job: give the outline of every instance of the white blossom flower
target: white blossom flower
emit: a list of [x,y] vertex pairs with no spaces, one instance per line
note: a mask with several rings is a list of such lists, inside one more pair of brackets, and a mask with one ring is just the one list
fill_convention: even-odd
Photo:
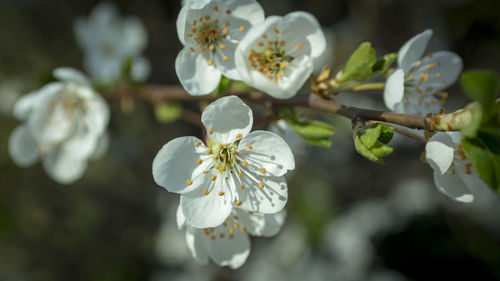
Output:
[[25,122],[14,130],[9,139],[9,152],[14,162],[21,167],[33,166],[40,158],[44,168],[51,178],[60,183],[69,183],[73,182],[82,176],[86,167],[88,158],[92,157],[98,146],[101,138],[105,132],[109,117],[109,109],[107,103],[96,93],[91,89],[88,81],[79,71],[69,68],[59,68],[54,71],[54,75],[60,82],[50,83],[38,90],[24,96],[14,105],[14,114],[17,119]]
[[461,145],[461,134],[458,132],[439,132],[430,138],[426,145],[426,157],[427,161],[434,170],[434,181],[439,191],[451,198],[457,201],[469,203],[473,201],[474,197],[474,193],[478,193],[478,189],[489,188],[485,182],[480,178],[477,172],[466,156]]
[[234,54],[237,46],[252,25],[264,20],[264,13],[262,7],[254,0],[201,0],[197,1],[188,1],[182,8],[177,20],[177,30],[179,38],[184,47],[177,56],[175,64],[176,72],[183,87],[192,95],[202,95],[211,93],[218,85],[222,75],[234,80],[241,80],[235,67]]
[[183,212],[190,224],[197,228],[215,227],[223,223],[234,206],[261,214],[273,214],[282,210],[287,200],[287,184],[283,175],[289,170],[293,170],[295,166],[293,155],[285,141],[274,133],[263,131],[250,132],[253,121],[252,110],[236,96],[228,96],[220,99],[207,106],[202,115],[202,121],[208,132],[207,146],[196,137],[182,137],[172,140],[163,146],[153,161],[153,176],[157,184],[172,192],[181,194],[180,204]]
[[415,36],[405,43],[399,51],[398,62],[399,68],[392,73],[387,80],[384,92],[384,100],[386,105],[390,110],[402,113],[417,113],[426,114],[439,112],[447,97],[447,93],[441,91],[456,81],[462,69],[462,61],[460,57],[454,53],[447,51],[440,51],[433,53],[424,54],[432,34],[432,30],[428,29],[423,32]]
[[218,266],[228,266],[234,269],[238,268],[244,264],[250,252],[250,240],[248,235],[269,237],[277,234],[284,222],[285,216],[285,210],[275,214],[259,214],[239,208],[234,208],[222,224],[216,227],[210,227],[201,229],[192,227],[186,220],[180,206],[177,211],[177,222],[179,229],[186,228],[186,240],[188,247],[196,261],[202,264],[207,264],[209,256]]
[[130,61],[131,63],[130,73],[133,80],[142,81],[146,80],[150,72],[150,65],[148,60],[141,55],[147,44],[147,31],[139,19],[135,17],[121,17],[117,8],[114,4],[103,2],[96,6],[92,11],[88,19],[84,18],[80,18],[75,21],[74,28],[78,43],[85,53],[84,66],[93,78],[102,82],[116,81],[121,75],[124,70],[125,62]]
[[240,43],[236,51],[236,66],[242,80],[249,85],[263,91],[276,98],[288,98],[295,95],[309,77],[313,69],[313,60],[323,54],[326,46],[326,39],[318,22],[311,14],[303,12],[293,12],[283,17],[277,16],[269,16],[265,21],[253,26],[245,37]]

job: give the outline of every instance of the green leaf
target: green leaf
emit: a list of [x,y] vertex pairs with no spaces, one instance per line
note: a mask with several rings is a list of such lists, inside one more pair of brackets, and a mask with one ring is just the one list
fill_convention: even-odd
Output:
[[500,138],[490,135],[479,133],[476,138],[462,138],[462,147],[467,157],[471,162],[477,171],[480,177],[494,189],[498,192],[500,192]]
[[372,70],[373,73],[377,73],[386,71],[391,64],[397,59],[398,55],[398,53],[391,53],[385,55],[381,58],[377,59],[376,63],[373,65]]
[[182,112],[183,109],[181,104],[177,103],[161,103],[156,105],[155,104],[154,113],[155,111],[155,116],[158,121],[162,123],[167,123],[172,122],[176,120],[181,116]]
[[326,123],[320,121],[314,120],[309,120],[305,121],[299,121],[291,122],[291,126],[294,131],[298,134],[304,137],[311,138],[320,138],[329,137],[334,134],[334,128],[330,125]]
[[376,123],[368,126],[356,129],[354,137],[354,142],[356,151],[366,158],[377,163],[382,164],[385,162],[381,159],[393,152],[393,148],[385,144],[389,143],[392,138],[394,133],[393,128],[382,123]]
[[465,92],[470,98],[479,102],[482,107],[483,111],[483,123],[489,119],[493,105],[495,104],[495,100],[499,89],[499,82],[497,77],[494,72],[479,70],[464,72],[461,77],[461,83],[462,87]]
[[353,52],[346,64],[342,72],[342,77],[338,80],[341,82],[366,77],[372,74],[372,68],[376,62],[376,53],[369,42],[364,42],[359,46],[357,50]]
[[310,138],[302,136],[302,137],[306,142],[322,147],[328,148],[331,146],[331,142],[330,138],[327,137],[323,138]]

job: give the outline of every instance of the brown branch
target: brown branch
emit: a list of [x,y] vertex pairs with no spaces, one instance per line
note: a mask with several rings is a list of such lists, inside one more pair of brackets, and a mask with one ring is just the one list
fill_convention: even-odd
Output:
[[[313,94],[307,95],[298,95],[289,99],[276,99],[257,91],[252,91],[248,92],[229,92],[228,94],[241,96],[241,98],[273,107],[288,106],[295,106],[306,107],[316,109],[333,114],[337,114],[351,119],[352,120],[356,119],[380,121],[396,124],[416,129],[423,129],[433,131],[438,129],[443,130],[436,126],[436,115],[431,115],[425,116],[417,114],[404,114],[364,109],[343,105],[330,100],[323,99]],[[154,104],[166,101],[210,101],[218,98],[214,95],[196,96],[191,96],[180,86],[150,85],[146,85],[134,91],[134,95],[142,98]],[[122,96],[127,94],[118,92],[111,94]],[[114,99],[111,95],[110,99]]]

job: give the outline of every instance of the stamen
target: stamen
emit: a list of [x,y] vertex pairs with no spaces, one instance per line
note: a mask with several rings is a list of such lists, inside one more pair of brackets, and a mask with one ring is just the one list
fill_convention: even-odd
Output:
[[207,61],[208,65],[211,66],[213,65],[213,59],[212,61],[211,59]]
[[217,176],[213,175],[212,174],[211,180],[214,181],[216,180]]
[[219,9],[218,8],[218,7],[219,6],[214,6],[213,9],[216,13]]
[[223,44],[220,44],[219,47],[222,51],[223,50],[227,47]]
[[224,233],[220,233],[219,236],[220,238],[224,238],[225,234]]
[[241,139],[242,138],[242,134],[237,134],[236,138]]
[[280,33],[278,29],[276,28],[273,29],[276,34],[279,34]]
[[208,195],[209,192],[208,189],[205,188],[203,191],[204,196],[205,195]]
[[225,26],[229,27],[230,25],[231,27],[231,24],[228,20],[225,24]]
[[222,31],[224,35],[228,34],[229,30],[226,28],[225,27]]
[[302,45],[299,43],[298,42],[296,46],[298,50],[302,50]]
[[225,193],[221,191],[217,194],[220,196],[223,196]]
[[227,56],[223,56],[222,60],[224,61],[228,61],[229,58]]
[[210,51],[212,51],[216,48],[215,47],[214,45],[210,45],[209,48]]
[[266,173],[264,172],[266,171],[264,167],[262,167],[262,169],[261,167],[259,171],[262,173]]
[[247,161],[243,161],[242,164],[243,167],[245,167],[249,164],[248,163]]
[[203,161],[200,159],[198,159],[197,162],[198,165],[202,164]]
[[224,145],[223,144],[219,144],[219,148],[220,150],[224,149]]
[[226,12],[226,14],[229,14],[227,15],[231,14],[231,10],[229,9],[227,9]]
[[259,182],[258,185],[258,187],[262,189],[264,186],[265,185],[261,182]]
[[209,134],[213,134],[213,129],[210,129],[209,132]]
[[245,30],[245,26],[241,25],[243,26],[239,26],[241,27],[239,28],[241,32],[244,32]]
[[190,185],[194,182],[190,179],[189,179],[185,182],[189,185]]
[[198,142],[194,145],[197,147],[199,147],[201,144],[201,142]]
[[241,230],[242,233],[246,233],[247,231],[246,227],[242,227]]
[[247,147],[250,151],[251,150],[253,149],[252,145],[248,144]]
[[240,185],[240,189],[244,189],[245,188],[244,185]]
[[213,150],[212,149],[209,149],[207,150],[207,154],[210,154],[208,155],[213,154]]
[[239,206],[242,204],[242,201],[238,200],[237,199],[235,203],[238,207]]
[[190,47],[190,50],[193,54],[196,50],[194,48]]

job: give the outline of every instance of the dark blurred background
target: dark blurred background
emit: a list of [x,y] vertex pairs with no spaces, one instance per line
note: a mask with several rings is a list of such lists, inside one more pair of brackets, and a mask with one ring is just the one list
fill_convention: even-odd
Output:
[[[72,280],[90,281],[201,280],[500,280],[500,199],[488,194],[467,205],[452,202],[437,191],[433,184],[431,167],[419,160],[424,145],[402,137],[393,140],[395,151],[382,166],[369,162],[354,152],[349,121],[320,115],[337,127],[329,150],[309,146],[291,136],[287,138],[297,153],[297,169],[289,178],[288,221],[277,237],[271,239],[253,238],[252,252],[246,264],[236,271],[214,266],[197,266],[186,249],[182,232],[175,228],[175,213],[179,198],[154,184],[151,172],[152,160],[162,145],[173,138],[186,135],[200,136],[201,129],[181,120],[167,124],[157,123],[150,105],[137,100],[134,112],[125,115],[118,104],[111,104],[112,115],[109,127],[111,145],[105,157],[91,161],[83,178],[74,184],[62,186],[48,178],[40,164],[28,169],[18,168],[9,158],[7,148],[9,134],[20,123],[9,115],[9,106],[15,96],[41,87],[53,69],[60,66],[82,67],[82,53],[75,41],[72,22],[78,17],[87,16],[98,1],[74,1],[0,0],[0,131],[0,281],[39,281]],[[434,0],[411,1],[381,0],[330,1],[310,0],[260,1],[267,15],[283,15],[291,11],[304,10],[316,16],[324,28],[332,48],[325,60],[339,70],[350,54],[362,41],[371,41],[379,55],[397,51],[406,40],[427,28],[435,30],[428,50],[449,50],[457,53],[464,59],[464,69],[484,68],[500,72],[500,1]],[[115,1],[123,15],[134,15],[141,19],[149,32],[149,43],[144,55],[152,62],[152,74],[147,82],[178,85],[173,62],[181,47],[176,34],[175,21],[181,5],[179,1]],[[341,100],[372,108],[383,108],[380,92],[340,96]],[[457,85],[449,89],[449,111],[458,108],[467,102]]]

